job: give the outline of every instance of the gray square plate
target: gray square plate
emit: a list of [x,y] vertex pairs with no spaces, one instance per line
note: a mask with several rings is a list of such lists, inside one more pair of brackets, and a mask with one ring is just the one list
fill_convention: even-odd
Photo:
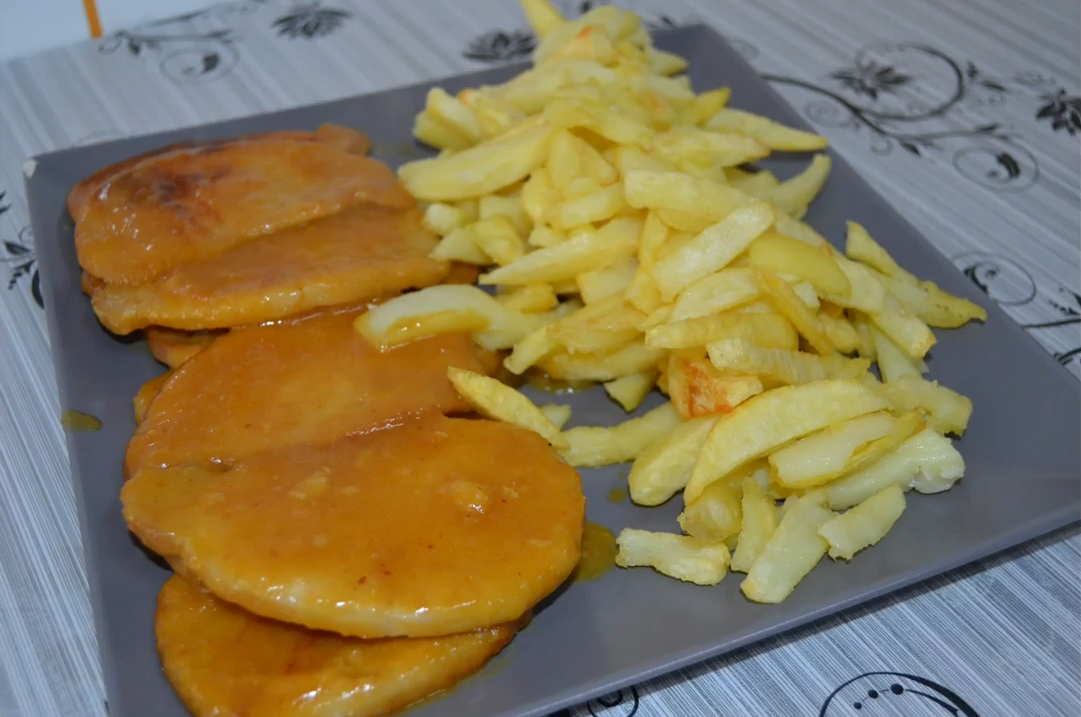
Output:
[[[906,266],[948,290],[988,306],[988,322],[940,334],[930,362],[933,377],[973,398],[976,412],[960,447],[967,462],[967,477],[950,492],[936,497],[913,496],[904,518],[880,545],[846,565],[824,561],[781,606],[756,605],[742,598],[735,575],[714,589],[686,585],[647,570],[613,570],[595,582],[571,585],[543,608],[532,623],[488,669],[438,700],[417,708],[413,715],[467,715],[471,717],[534,717],[763,639],[986,556],[1078,520],[1081,497],[1078,438],[1081,433],[1078,384],[1021,329],[968,282],[843,161],[835,158],[832,175],[807,220],[833,242],[843,237],[845,219],[863,223]],[[98,416],[105,426],[96,433],[69,433],[68,442],[111,717],[180,717],[186,714],[160,670],[152,632],[156,595],[168,573],[141,551],[127,531],[120,512],[121,460],[134,427],[131,399],[143,382],[162,372],[140,341],[119,341],[101,328],[80,289],[71,222],[63,203],[70,188],[88,174],[116,161],[183,139],[202,140],[277,129],[312,129],[326,121],[357,127],[372,135],[378,157],[394,165],[424,153],[410,138],[410,125],[432,83],[213,125],[60,152],[41,157],[27,185],[62,406]],[[688,56],[691,77],[698,90],[729,85],[736,105],[797,127],[806,125],[711,29],[694,27],[659,34],[658,46]],[[606,501],[608,490],[626,484],[627,466],[582,471],[590,519],[617,531],[626,526],[673,532],[680,500],[652,510]],[[612,424],[625,417],[599,390],[569,397],[576,423]],[[510,66],[438,82],[449,90],[504,81],[523,68]],[[767,162],[781,178],[795,173],[807,158]]]

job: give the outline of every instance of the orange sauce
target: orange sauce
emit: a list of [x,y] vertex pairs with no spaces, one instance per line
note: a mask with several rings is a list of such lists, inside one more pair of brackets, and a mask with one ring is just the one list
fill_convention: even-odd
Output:
[[581,547],[581,559],[573,575],[573,579],[578,582],[595,580],[603,575],[614,566],[617,548],[615,535],[607,528],[591,521],[587,521],[584,528]]
[[94,416],[70,409],[64,411],[61,417],[61,423],[64,429],[70,431],[90,432],[102,429],[102,423],[100,419]]

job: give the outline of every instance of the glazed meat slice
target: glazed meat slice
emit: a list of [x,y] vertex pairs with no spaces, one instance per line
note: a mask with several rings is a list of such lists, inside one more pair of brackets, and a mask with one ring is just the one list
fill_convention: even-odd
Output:
[[122,489],[123,512],[130,528],[148,548],[167,558],[183,575],[193,577],[218,596],[262,616],[355,637],[434,636],[472,630],[517,620],[568,577],[579,561],[585,506],[579,476],[538,434],[507,423],[428,414],[393,427],[319,446],[297,444],[236,461],[226,468],[191,466],[139,471]]
[[137,285],[106,284],[92,294],[93,307],[105,328],[122,335],[153,325],[193,331],[265,322],[327,306],[356,303],[379,296],[439,283],[451,271],[449,263],[428,258],[438,239],[422,225],[418,211],[401,211],[365,204],[298,227],[287,229],[246,243],[211,258],[182,266],[148,283]]
[[512,639],[520,624],[510,624],[452,636],[416,639],[358,640],[306,629],[254,616],[175,576],[166,582],[159,595],[155,626],[158,648],[165,674],[195,717],[378,717],[392,713],[453,684],[477,671]]
[[449,365],[479,372],[495,371],[496,360],[476,349],[468,336],[456,334],[425,338],[382,353],[353,329],[353,322],[363,309],[324,312],[274,325],[231,330],[181,365],[163,386],[129,444],[125,466],[127,475],[142,467],[227,461],[294,442],[329,442],[343,435],[371,430],[430,409],[448,413],[468,411],[468,405],[457,393],[446,376]]
[[357,153],[339,136],[324,137],[317,133],[279,133],[167,148],[106,169],[83,181],[69,196],[69,209],[76,223],[75,240],[79,263],[87,273],[109,284],[142,284],[182,266],[212,257],[255,237],[306,223],[367,202],[404,210],[415,203],[387,166]]
[[216,331],[203,331],[191,332],[155,327],[148,327],[145,333],[148,350],[155,359],[170,368],[177,368],[185,362],[208,346],[218,337],[224,333]]

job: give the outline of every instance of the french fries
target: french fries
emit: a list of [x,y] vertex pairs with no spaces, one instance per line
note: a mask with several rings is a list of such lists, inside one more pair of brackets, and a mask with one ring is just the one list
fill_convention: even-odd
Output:
[[590,427],[577,427],[563,433],[562,437],[567,445],[561,452],[569,464],[576,467],[592,467],[633,460],[645,447],[668,436],[679,424],[679,419],[671,405],[666,403],[641,417],[632,419],[612,428]]
[[903,491],[896,485],[890,485],[843,514],[832,517],[819,527],[818,532],[829,544],[828,555],[835,559],[851,560],[856,553],[879,542],[889,531],[903,513],[906,505]]
[[662,324],[646,331],[646,345],[652,348],[680,349],[704,346],[725,339],[744,339],[760,347],[794,350],[798,348],[798,336],[792,324],[783,317],[774,313],[719,313]]
[[717,420],[717,416],[706,416],[680,423],[665,439],[653,443],[640,452],[635,460],[628,478],[630,497],[637,504],[647,506],[660,505],[685,487],[710,431]]
[[887,408],[889,404],[872,389],[854,379],[818,381],[801,385],[781,387],[756,396],[731,413],[721,417],[712,429],[685,490],[685,499],[692,502],[712,483],[723,478],[741,465],[764,456],[796,439],[844,420]]
[[451,367],[448,371],[448,377],[458,392],[465,398],[484,416],[514,424],[535,432],[542,436],[557,449],[569,449],[570,443],[550,419],[524,395],[493,378],[462,369]]
[[828,146],[826,138],[807,132],[790,128],[763,117],[732,108],[724,108],[711,115],[705,123],[706,129],[725,130],[740,132],[774,150],[800,152],[822,149]]
[[764,386],[760,377],[755,375],[724,374],[704,359],[687,357],[673,352],[669,360],[667,377],[669,398],[682,419],[686,420],[694,417],[729,413],[748,399],[763,392]]
[[640,373],[624,376],[605,383],[604,388],[610,397],[618,403],[629,413],[634,411],[642,402],[655,385],[659,371],[651,370]]
[[687,505],[676,520],[684,532],[693,537],[719,541],[723,541],[739,533],[742,524],[741,485],[725,482],[713,483],[696,501]]
[[730,556],[729,550],[723,542],[675,534],[659,533],[625,528],[617,538],[618,551],[615,560],[619,567],[651,567],[665,575],[700,585],[717,585],[727,573]]
[[[355,329],[380,348],[442,332],[467,332],[485,349],[509,350],[503,366],[511,375],[543,370],[552,380],[602,385],[609,398],[633,415],[656,388],[668,401],[612,427],[582,425],[566,430],[570,407],[553,404],[536,407],[526,396],[487,377],[452,370],[453,385],[485,416],[516,423],[544,436],[570,464],[582,469],[632,461],[627,483],[634,504],[655,507],[682,493],[681,535],[627,529],[619,536],[617,565],[650,567],[680,580],[715,586],[729,570],[746,573],[740,587],[746,599],[772,604],[785,599],[824,556],[849,561],[881,540],[905,511],[904,491],[945,491],[964,475],[964,460],[946,434],[962,435],[974,410],[970,399],[925,377],[938,330],[987,319],[983,308],[903,269],[865,227],[849,221],[841,251],[802,219],[830,178],[827,139],[729,106],[730,89],[693,92],[681,57],[656,50],[638,16],[610,5],[595,7],[571,22],[547,0],[521,0],[538,40],[531,68],[504,84],[463,90],[455,96],[433,89],[415,120],[414,135],[442,153],[399,168],[400,179],[422,204],[424,225],[440,238],[431,257],[474,265],[480,286],[435,286],[385,301],[357,320]],[[785,179],[745,166],[776,151],[817,152],[801,171]]]
[[752,601],[766,603],[779,603],[791,594],[798,582],[809,573],[827,552],[829,548],[829,542],[819,534],[820,529],[835,516],[824,504],[824,496],[812,493],[796,499],[786,510],[777,527],[773,532],[750,567],[746,578],[740,585],[742,592]]
[[657,262],[652,269],[653,278],[661,292],[662,300],[671,301],[682,290],[694,282],[724,268],[750,245],[773,221],[773,212],[766,204],[757,204],[738,209],[716,224],[708,228],[672,254]]
[[749,475],[742,480],[741,517],[741,527],[737,547],[731,558],[731,570],[746,573],[755,562],[776,529],[780,519],[780,515],[774,502],[765,492],[755,477]]

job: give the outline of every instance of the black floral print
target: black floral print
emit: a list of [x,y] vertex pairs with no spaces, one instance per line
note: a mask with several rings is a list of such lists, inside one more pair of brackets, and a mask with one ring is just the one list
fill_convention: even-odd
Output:
[[1064,129],[1069,136],[1076,136],[1081,129],[1081,96],[1068,96],[1065,89],[1059,89],[1055,94],[1047,94],[1042,97],[1043,104],[1036,113],[1036,119],[1049,121],[1053,130],[1057,132]]
[[536,46],[536,39],[532,32],[520,30],[505,31],[496,30],[482,34],[470,42],[463,54],[465,58],[481,62],[508,62],[528,59],[531,55]]
[[326,36],[339,29],[345,21],[352,17],[351,13],[341,9],[321,7],[319,1],[297,6],[292,12],[277,19],[273,24],[281,36],[293,38],[313,39]]

